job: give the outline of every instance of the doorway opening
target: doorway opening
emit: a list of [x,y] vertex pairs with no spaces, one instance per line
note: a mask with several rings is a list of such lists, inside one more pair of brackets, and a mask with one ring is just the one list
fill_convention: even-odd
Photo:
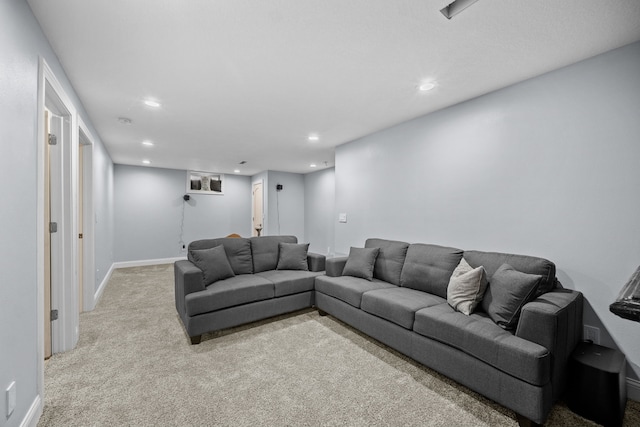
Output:
[[[77,237],[78,137],[75,108],[46,62],[40,57],[38,81],[37,180],[37,278],[38,372],[38,394],[41,406],[44,396],[44,358],[49,354],[66,351],[76,347],[78,336],[78,324]],[[46,293],[49,301],[45,303]]]

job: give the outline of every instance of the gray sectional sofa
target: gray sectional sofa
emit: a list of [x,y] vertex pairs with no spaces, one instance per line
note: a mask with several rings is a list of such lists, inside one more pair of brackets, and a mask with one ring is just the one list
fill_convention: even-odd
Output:
[[[555,265],[548,260],[529,256],[464,250],[428,244],[416,244],[380,239],[367,239],[364,248],[351,248],[350,256],[325,260],[322,256],[309,254],[307,271],[277,270],[283,243],[295,243],[295,237],[262,237],[247,239],[218,239],[194,242],[189,247],[189,261],[177,261],[175,267],[176,307],[193,343],[198,343],[202,333],[222,329],[315,305],[322,315],[330,314],[370,336],[500,404],[515,411],[521,424],[544,423],[555,401],[565,390],[567,364],[570,354],[581,338],[583,301],[581,293],[562,288],[555,276]],[[235,276],[219,280],[211,285],[205,285],[207,273],[197,267],[193,251],[215,248],[222,245]]]
[[313,306],[315,277],[324,273],[325,256],[307,252],[308,245],[298,245],[296,236],[265,236],[248,238],[225,238],[200,240],[189,243],[187,260],[176,261],[174,265],[176,308],[192,344],[199,344],[203,333],[212,332]]

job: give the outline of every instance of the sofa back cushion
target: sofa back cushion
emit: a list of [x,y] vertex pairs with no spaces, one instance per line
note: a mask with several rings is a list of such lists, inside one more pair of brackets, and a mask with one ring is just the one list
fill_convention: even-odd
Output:
[[297,238],[294,236],[262,236],[260,237],[251,237],[251,251],[253,259],[253,272],[257,273],[270,270],[276,270],[279,257],[279,243],[297,243]]
[[401,273],[409,245],[408,243],[383,239],[373,238],[365,240],[365,248],[379,248],[379,252],[375,262],[374,273],[374,278],[399,286]]
[[552,290],[556,287],[556,271],[555,264],[547,259],[531,256],[501,253],[476,251],[472,250],[464,252],[464,257],[469,264],[474,268],[482,265],[485,269],[490,287],[492,277],[495,273],[503,264],[507,264],[511,266],[516,270],[524,273],[542,276],[542,279],[536,290],[535,297],[543,294]]
[[427,292],[439,296],[443,298],[447,298],[447,287],[452,274],[462,258],[463,254],[462,250],[454,248],[428,244],[411,244],[408,248],[405,261],[402,270],[400,282],[401,286]]
[[194,241],[189,244],[188,259],[195,264],[192,251],[213,248],[222,245],[224,248],[230,265],[235,275],[244,274],[249,274],[253,273],[253,266],[250,240],[246,238],[217,238],[215,239],[207,239]]

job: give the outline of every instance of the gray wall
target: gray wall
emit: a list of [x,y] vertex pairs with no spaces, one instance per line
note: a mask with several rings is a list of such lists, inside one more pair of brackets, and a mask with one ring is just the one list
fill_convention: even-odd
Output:
[[134,261],[170,258],[184,256],[179,244],[181,235],[182,216],[184,207],[183,241],[187,244],[193,240],[225,236],[232,233],[249,236],[251,223],[251,182],[249,177],[226,174],[224,181],[224,195],[191,194],[189,202],[184,202],[183,197],[186,192],[186,171],[135,166],[115,165],[115,261]]
[[[95,221],[95,266],[96,270],[95,275],[96,279],[95,284],[96,291],[98,289],[112,265],[114,260],[114,219],[115,215],[114,210],[114,165],[109,155],[104,146],[100,144],[95,144],[93,151],[93,182]],[[98,134],[93,132],[94,138]]]
[[[36,318],[37,308],[37,238],[36,227],[38,200],[37,189],[37,117],[38,63],[40,55],[45,59],[93,135],[97,135],[38,24],[24,0],[5,0],[0,2],[0,26],[2,33],[0,40],[0,116],[2,120],[0,131],[3,153],[0,157],[0,198],[2,205],[0,220],[3,225],[2,238],[0,242],[0,270],[3,276],[0,288],[0,371],[0,425],[15,426],[22,422],[37,396],[38,362],[36,358],[38,342]],[[113,220],[108,209],[103,210],[111,197],[108,174],[113,164],[99,140],[93,150],[100,169],[108,175],[100,182],[95,198],[99,223],[96,229],[95,245],[102,250],[96,253],[96,267],[111,265],[110,254],[113,250],[111,240]],[[6,420],[6,402],[4,391],[12,381],[16,381],[17,405],[11,417]]]
[[464,248],[530,254],[549,258],[557,264],[559,278],[566,287],[582,291],[588,302],[584,323],[604,327],[602,344],[622,348],[637,374],[640,361],[640,337],[637,323],[622,319],[610,313],[608,307],[640,262],[640,198],[638,194],[640,173],[640,43],[636,43],[467,102],[402,124],[338,147],[336,154],[336,212],[348,212],[348,223],[336,225],[336,249],[347,252],[349,245],[363,245],[365,238],[374,236],[417,242],[427,242]]
[[326,169],[304,175],[305,195],[305,235],[306,239],[310,244],[309,250],[313,252],[325,254],[332,254],[334,251],[334,236],[335,224],[337,220],[335,213],[335,168]]
[[[265,197],[269,200],[265,207],[268,216],[265,220],[268,224],[266,235],[293,235],[297,237],[299,242],[305,241],[305,199],[304,176],[300,174],[274,171],[268,171],[268,179],[265,183]],[[283,184],[283,190],[276,191],[276,184]]]

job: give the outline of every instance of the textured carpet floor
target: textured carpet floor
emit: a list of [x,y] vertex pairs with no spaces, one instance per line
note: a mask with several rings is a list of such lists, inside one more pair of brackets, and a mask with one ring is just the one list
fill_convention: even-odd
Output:
[[[205,336],[199,346],[190,345],[175,311],[173,291],[173,265],[116,269],[95,311],[80,315],[80,342],[75,350],[54,356],[45,364],[45,408],[38,426],[202,426],[215,425],[238,426],[388,425],[471,426],[517,426],[512,412],[389,349],[329,316],[319,317],[316,311],[309,310]],[[553,426],[592,425],[560,404],[555,406],[547,424]],[[629,401],[625,425],[640,425],[640,404]]]

